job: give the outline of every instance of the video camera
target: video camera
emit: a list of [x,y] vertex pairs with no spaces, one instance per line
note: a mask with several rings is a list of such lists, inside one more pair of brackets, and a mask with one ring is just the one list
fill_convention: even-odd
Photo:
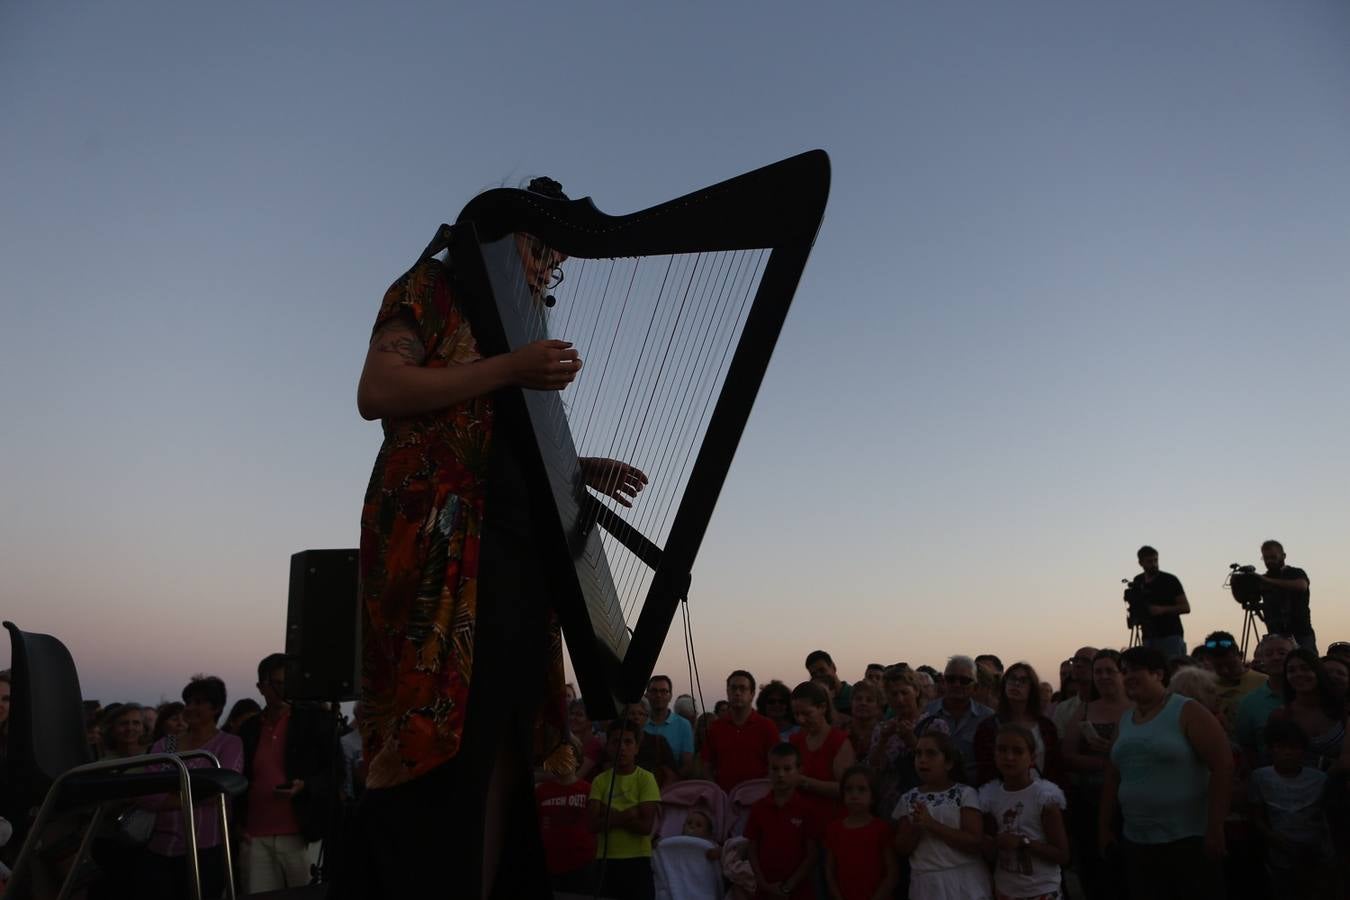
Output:
[[1235,601],[1239,603],[1244,610],[1261,614],[1263,609],[1262,598],[1262,583],[1255,566],[1235,563],[1229,565],[1230,572],[1223,586],[1231,592]]
[[1122,583],[1126,585],[1124,593],[1124,600],[1127,605],[1127,626],[1130,630],[1144,625],[1149,617],[1149,601],[1143,590],[1135,585],[1130,579],[1121,579]]

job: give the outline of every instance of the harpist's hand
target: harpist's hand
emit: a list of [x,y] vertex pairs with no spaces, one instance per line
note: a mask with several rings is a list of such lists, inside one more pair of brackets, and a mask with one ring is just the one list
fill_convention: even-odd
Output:
[[648,482],[648,478],[642,471],[631,465],[617,460],[605,458],[580,458],[579,462],[584,481],[586,485],[601,494],[612,498],[625,507],[632,507],[632,501]]
[[557,340],[539,340],[524,346],[511,353],[508,358],[512,365],[513,383],[525,388],[540,390],[562,390],[573,381],[583,365],[578,353],[569,342]]

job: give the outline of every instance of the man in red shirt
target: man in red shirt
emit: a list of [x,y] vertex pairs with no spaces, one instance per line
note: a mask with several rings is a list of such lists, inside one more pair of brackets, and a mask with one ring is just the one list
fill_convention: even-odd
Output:
[[339,767],[335,766],[334,725],[332,714],[316,708],[292,708],[285,698],[286,656],[272,653],[259,663],[257,687],[265,702],[263,711],[239,728],[245,759],[244,772],[251,782],[247,793],[236,806],[235,820],[243,826],[239,851],[242,895],[307,886],[327,826]]
[[773,721],[755,711],[752,705],[756,687],[753,675],[743,670],[737,670],[727,678],[728,714],[710,722],[703,750],[703,757],[711,778],[725,791],[729,792],[742,782],[767,776],[769,754],[781,741],[778,729]]

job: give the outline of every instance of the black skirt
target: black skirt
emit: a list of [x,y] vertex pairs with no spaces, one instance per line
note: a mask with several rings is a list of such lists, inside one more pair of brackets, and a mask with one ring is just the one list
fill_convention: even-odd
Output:
[[502,746],[512,749],[504,834],[491,896],[505,898],[552,897],[535,810],[531,761],[532,736],[549,662],[549,595],[540,573],[532,536],[504,515],[493,528],[490,507],[480,550],[477,617],[468,708],[460,751],[451,761],[412,781],[385,789],[367,789],[344,833],[343,845],[328,866],[331,900],[366,898],[480,898],[489,781]]

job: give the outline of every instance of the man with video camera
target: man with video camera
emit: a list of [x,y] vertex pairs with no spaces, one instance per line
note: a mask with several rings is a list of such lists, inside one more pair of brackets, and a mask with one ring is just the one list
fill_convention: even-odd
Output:
[[1130,601],[1132,593],[1136,599],[1131,608],[1142,613],[1142,645],[1160,650],[1168,660],[1186,655],[1187,650],[1180,616],[1191,612],[1181,583],[1175,575],[1160,571],[1158,550],[1146,545],[1137,550],[1137,559],[1143,573],[1134,578],[1126,592],[1126,600]]
[[1265,575],[1260,575],[1263,617],[1270,633],[1291,636],[1299,646],[1317,652],[1316,641],[1310,618],[1310,583],[1307,573],[1302,569],[1285,564],[1285,553],[1280,541],[1268,540],[1261,545],[1261,555],[1267,569]]

